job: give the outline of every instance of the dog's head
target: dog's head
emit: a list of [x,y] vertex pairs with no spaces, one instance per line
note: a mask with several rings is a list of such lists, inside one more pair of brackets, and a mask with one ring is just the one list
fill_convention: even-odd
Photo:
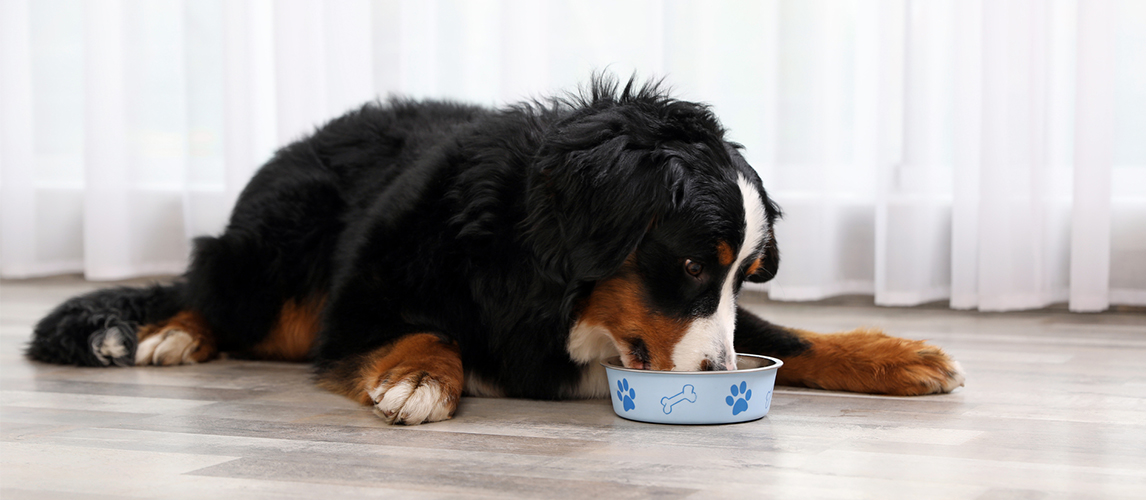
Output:
[[670,99],[654,85],[634,90],[631,81],[619,94],[610,81],[596,81],[590,95],[575,103],[572,113],[549,131],[530,184],[528,234],[544,266],[571,286],[571,311],[576,323],[566,347],[573,359],[586,364],[618,351],[626,367],[660,370],[721,370],[734,368],[735,299],[744,281],[765,282],[775,274],[779,261],[772,226],[780,211],[768,197],[757,175],[740,154],[736,145],[724,141],[722,128],[706,106]]

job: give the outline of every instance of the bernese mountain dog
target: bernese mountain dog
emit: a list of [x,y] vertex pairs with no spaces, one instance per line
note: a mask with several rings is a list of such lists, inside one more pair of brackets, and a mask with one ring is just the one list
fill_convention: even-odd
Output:
[[580,93],[495,109],[442,101],[397,99],[367,104],[327,123],[312,134],[277,151],[242,191],[223,234],[196,239],[190,268],[174,284],[100,290],[65,301],[37,324],[26,355],[38,361],[92,366],[171,365],[207,362],[221,355],[270,360],[313,361],[318,385],[374,408],[387,423],[417,424],[451,418],[463,394],[544,399],[606,397],[610,394],[600,360],[619,354],[626,367],[653,370],[733,370],[736,353],[756,353],[783,359],[778,384],[892,395],[946,393],[963,384],[961,367],[937,347],[865,329],[825,335],[774,325],[736,306],[743,282],[766,282],[776,274],[780,256],[772,226],[782,213],[707,105],[673,99],[659,83],[620,85],[614,78],[598,76]]

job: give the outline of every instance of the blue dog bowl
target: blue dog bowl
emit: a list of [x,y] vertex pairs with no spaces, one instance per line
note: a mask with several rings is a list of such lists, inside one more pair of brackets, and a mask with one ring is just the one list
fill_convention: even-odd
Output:
[[750,421],[764,417],[769,412],[777,370],[784,364],[779,359],[757,355],[739,354],[737,361],[738,369],[734,371],[701,371],[694,372],[637,370],[623,367],[618,356],[603,361],[611,388],[613,409],[618,416],[632,420],[656,423],[679,424],[718,424]]

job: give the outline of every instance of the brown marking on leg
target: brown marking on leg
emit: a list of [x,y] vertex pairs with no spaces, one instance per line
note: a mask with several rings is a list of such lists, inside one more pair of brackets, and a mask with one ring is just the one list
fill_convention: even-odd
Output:
[[454,414],[465,383],[459,348],[456,343],[447,343],[435,334],[409,334],[392,343],[362,355],[338,363],[320,376],[319,385],[333,392],[344,395],[364,405],[375,405],[375,412],[390,423],[416,424],[448,419]]
[[279,317],[275,325],[264,339],[251,348],[250,352],[255,357],[261,359],[291,361],[308,361],[319,327],[319,319],[325,300],[320,298],[298,302],[293,299],[288,300],[281,308]]
[[654,313],[645,301],[642,281],[636,271],[635,253],[628,258],[620,271],[612,277],[597,283],[582,306],[578,321],[585,324],[604,327],[613,337],[614,342],[620,347],[622,361],[626,367],[639,369],[670,370],[674,368],[672,356],[676,345],[687,331],[689,323]]
[[218,353],[215,339],[203,316],[194,311],[186,310],[178,313],[165,321],[141,326],[137,331],[139,343],[136,354],[136,365],[171,365],[204,362],[214,358]]
[[735,255],[730,244],[724,241],[720,241],[717,246],[717,254],[720,265],[725,266],[729,266],[734,261]]
[[851,332],[832,334],[819,334],[797,329],[788,329],[810,344],[810,349],[797,356],[787,357],[777,375],[777,384],[864,393],[906,396],[949,392],[963,385],[964,377],[960,366],[940,349],[924,342],[888,336],[878,330],[860,329]]

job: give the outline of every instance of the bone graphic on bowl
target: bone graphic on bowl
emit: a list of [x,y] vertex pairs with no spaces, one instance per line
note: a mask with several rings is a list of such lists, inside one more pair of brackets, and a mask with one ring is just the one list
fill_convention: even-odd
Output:
[[670,414],[673,406],[683,401],[687,401],[691,403],[696,403],[697,397],[693,385],[689,384],[688,385],[684,385],[681,392],[672,396],[662,398],[661,402],[665,414]]

